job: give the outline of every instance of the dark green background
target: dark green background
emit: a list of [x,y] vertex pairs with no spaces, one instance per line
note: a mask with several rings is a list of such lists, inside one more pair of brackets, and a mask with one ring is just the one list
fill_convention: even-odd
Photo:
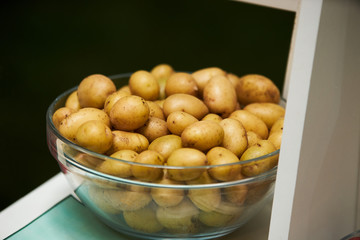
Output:
[[56,2],[42,1],[16,1],[2,2],[0,6],[0,23],[1,29],[0,46],[1,116],[0,120],[1,134],[0,143],[1,149],[0,210],[26,194],[58,172],[59,168],[49,152],[46,144],[45,115],[48,106],[55,97],[64,91],[76,85],[86,76],[95,73],[109,75],[140,70],[148,70],[160,63],[169,63],[178,71],[191,71],[206,67],[216,66],[239,75],[250,73],[258,73],[270,77],[281,89],[284,77],[295,13],[230,1],[132,1],[60,1]]

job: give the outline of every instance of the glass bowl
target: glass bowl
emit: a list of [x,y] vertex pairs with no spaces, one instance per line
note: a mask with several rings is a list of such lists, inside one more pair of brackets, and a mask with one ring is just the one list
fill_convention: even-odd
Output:
[[[256,176],[225,182],[215,181],[209,177],[208,171],[214,168],[227,167],[231,166],[237,167],[250,162],[274,158],[278,158],[279,150],[258,158],[232,164],[192,167],[179,167],[160,165],[141,164],[118,159],[90,151],[77,145],[63,137],[55,127],[52,118],[53,113],[59,108],[64,106],[66,99],[78,87],[74,87],[63,93],[54,100],[49,107],[46,116],[47,142],[50,152],[57,162],[74,192],[86,207],[92,211],[100,220],[112,228],[124,234],[146,239],[210,239],[225,235],[239,228],[260,211],[265,204],[272,198],[276,176],[277,167]],[[108,159],[124,163],[124,165],[141,167],[146,171],[160,171],[163,175],[163,180],[154,182],[142,181],[132,177],[122,178],[97,171],[96,165]],[[193,171],[202,172],[197,180],[184,182],[172,181],[167,178],[169,171],[178,171],[184,173]],[[110,77],[118,87],[126,85],[130,74],[121,74]]]

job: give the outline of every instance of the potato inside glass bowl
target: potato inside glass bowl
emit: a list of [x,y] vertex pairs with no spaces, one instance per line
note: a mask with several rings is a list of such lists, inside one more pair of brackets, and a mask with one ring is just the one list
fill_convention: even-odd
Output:
[[[215,126],[215,121],[206,120],[210,123],[199,126],[208,134],[207,142],[197,145],[191,141],[196,130],[186,131],[186,137],[168,132],[151,140],[146,134],[153,136],[152,128],[139,131],[137,130],[146,125],[146,121],[142,125],[138,123],[136,129],[131,129],[131,123],[124,123],[132,130],[117,129],[105,118],[97,125],[106,126],[106,131],[110,130],[113,144],[105,150],[106,146],[91,149],[91,141],[78,142],[78,132],[91,131],[86,129],[64,136],[53,121],[54,112],[67,105],[68,97],[78,90],[77,86],[56,97],[47,110],[47,141],[49,149],[76,194],[85,206],[89,209],[103,222],[114,229],[125,234],[146,239],[210,239],[225,235],[239,228],[255,215],[272,198],[277,168],[276,166],[280,150],[270,146],[265,138],[252,146],[252,150],[246,153],[250,146],[241,150],[228,140],[228,148],[216,139],[220,136],[225,139],[226,132],[222,126],[207,128],[207,126]],[[131,74],[121,74],[110,77],[118,89],[126,89]],[[157,113],[157,118],[163,120],[156,124],[166,123],[166,114]],[[64,119],[79,111],[75,110],[67,114]],[[90,124],[91,128],[99,131],[96,124]],[[155,114],[156,110],[149,109],[149,114]],[[106,115],[109,116],[104,108],[99,110]],[[132,95],[129,90],[123,97]],[[84,128],[84,121],[77,128]],[[132,146],[128,141],[136,141]],[[228,149],[235,149],[237,154]],[[201,122],[200,118],[195,122]],[[120,141],[126,139],[125,143]],[[83,142],[89,145],[84,146]]]

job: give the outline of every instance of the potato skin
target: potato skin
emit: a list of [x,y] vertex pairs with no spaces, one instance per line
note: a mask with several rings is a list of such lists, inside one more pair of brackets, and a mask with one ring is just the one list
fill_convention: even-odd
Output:
[[113,83],[111,79],[101,74],[92,74],[81,81],[78,87],[77,93],[80,105],[81,108],[88,107],[92,107],[102,109],[104,105],[106,98],[111,94],[116,91],[116,87],[114,83]]
[[165,99],[166,96],[165,91],[165,86],[167,81],[171,75],[175,72],[172,66],[168,64],[159,64],[152,68],[150,72],[154,77],[158,81],[160,90],[159,97],[159,99]]
[[163,110],[166,118],[167,117],[168,117],[170,113],[177,111],[183,111],[192,115],[196,118],[199,119],[203,118],[209,111],[207,107],[204,102],[194,96],[186,94],[180,93],[176,94],[174,94],[166,98],[163,104]]
[[270,130],[269,136],[270,135],[274,132],[278,131],[279,130],[283,130],[284,124],[284,117],[280,117],[279,119],[275,121],[275,122],[272,126]]
[[210,113],[206,115],[200,120],[206,121],[204,120],[213,121],[219,123],[224,119],[220,116],[214,113]]
[[258,102],[266,102],[279,103],[280,99],[280,92],[276,85],[268,78],[262,75],[256,74],[249,74],[244,76],[240,77],[235,87],[239,103],[244,106],[251,103]]
[[269,135],[268,140],[274,145],[276,149],[280,149],[281,145],[283,131],[282,130],[278,130],[278,131],[273,132]]
[[143,135],[147,138],[149,142],[151,142],[157,138],[169,134],[169,131],[167,127],[167,123],[163,120],[155,117],[150,117],[146,123],[135,131]]
[[[127,163],[124,162],[111,159],[107,159],[99,165],[97,166],[97,170],[104,173],[120,177],[131,177],[132,175],[131,169],[131,165]],[[128,161],[133,162],[137,156],[139,154],[134,151],[130,150],[120,150],[110,155],[110,157]]]
[[198,88],[197,84],[195,80],[192,76],[191,74],[183,72],[178,72],[171,75],[166,82],[165,88],[165,92],[166,96],[169,96],[178,93],[183,93],[195,96],[196,98],[198,95]]
[[52,120],[54,124],[55,128],[59,130],[59,126],[62,120],[69,116],[70,115],[75,112],[73,109],[66,107],[62,107],[58,109],[57,109],[52,116]]
[[[134,177],[135,177],[140,180],[147,181],[155,181],[160,179],[163,175],[163,169],[161,168],[157,168],[145,166],[135,165],[135,164],[131,166],[131,171]],[[165,161],[163,157],[157,152],[153,150],[146,150],[142,152],[135,158],[134,162],[138,163],[156,165],[163,165]]]
[[284,117],[285,113],[285,109],[281,106],[277,104],[273,103],[252,103],[247,105],[242,109],[252,113],[261,119],[267,126],[270,130],[272,126],[280,117]]
[[[238,158],[234,153],[227,149],[222,147],[215,147],[208,151],[206,155],[209,165],[217,165],[235,163],[239,163],[239,159]],[[238,165],[232,165],[216,167],[210,168],[208,171],[210,175],[211,176],[215,179],[221,181],[230,181],[235,179],[240,173],[241,169],[241,164],[236,164]]]
[[225,76],[226,74],[226,72],[220,68],[216,67],[207,67],[209,68],[204,68],[196,71],[192,73],[192,75],[196,82],[198,87],[200,96],[204,95],[203,94],[203,90],[208,81],[213,77],[217,75],[220,75]]
[[223,141],[221,146],[222,146],[227,149],[234,153],[237,156],[241,156],[241,155],[246,149],[248,145],[246,128],[245,130],[244,126],[241,123],[241,122],[235,119],[230,118],[226,118],[221,121],[220,124],[224,131],[224,136]]
[[167,126],[170,132],[173,134],[180,136],[185,128],[193,123],[198,121],[198,119],[193,116],[192,115],[182,111],[176,111],[171,113],[170,113],[168,117],[167,118]]
[[150,110],[148,105],[146,101],[141,97],[133,95],[125,96],[121,98],[115,103],[111,109],[110,113],[110,117],[111,123],[114,128],[118,130],[132,131],[144,125],[148,119],[150,114]]
[[164,157],[165,161],[166,161],[173,151],[182,147],[181,137],[176,135],[167,135],[160,137],[151,142],[148,148],[150,150],[154,150],[158,152]]
[[154,101],[146,101],[149,107],[150,112],[149,113],[149,117],[155,117],[160,119],[165,120],[165,117],[162,109],[160,105]]
[[247,131],[252,131],[256,133],[263,139],[267,139],[269,130],[268,130],[267,126],[260,118],[248,111],[244,110],[237,110],[230,114],[229,118],[232,118],[237,120],[240,121],[246,130]]
[[118,130],[114,130],[112,131],[113,137],[113,141],[112,146],[107,153],[107,155],[111,154],[120,150],[126,149],[135,151],[135,152],[139,153],[147,149],[149,145],[149,142],[146,137],[138,133],[123,131]]
[[72,109],[75,111],[77,111],[81,108],[80,105],[77,93],[77,90],[76,90],[70,94],[67,98],[65,103],[65,107]]
[[104,106],[104,111],[109,115],[110,115],[110,111],[114,104],[121,98],[125,96],[129,96],[131,94],[126,91],[116,91],[108,96],[105,101]]
[[144,70],[140,70],[135,72],[130,76],[129,83],[129,87],[132,94],[135,95],[139,96],[146,100],[157,100],[159,97],[160,91],[160,87],[158,82],[155,78],[151,73]]
[[206,151],[216,146],[220,146],[222,144],[224,136],[224,131],[220,124],[212,121],[199,121],[192,124],[185,128],[181,135],[182,143],[184,147],[188,147],[195,148],[201,151]]

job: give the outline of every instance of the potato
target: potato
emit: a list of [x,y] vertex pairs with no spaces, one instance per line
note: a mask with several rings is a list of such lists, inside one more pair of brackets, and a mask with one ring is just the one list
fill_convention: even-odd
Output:
[[206,105],[211,113],[215,113],[220,115],[224,118],[229,116],[237,107],[237,98],[235,89],[231,82],[224,76],[218,75],[211,78],[204,87],[203,92],[203,100]]
[[166,162],[168,158],[173,151],[182,147],[181,137],[180,137],[176,135],[166,135],[158,138],[151,142],[148,148],[150,150],[154,150],[161,154],[164,158],[165,162]]
[[196,178],[191,180],[187,180],[186,183],[186,184],[190,185],[205,184],[209,184],[216,183],[217,181],[209,175],[208,171],[204,171],[200,176]]
[[65,107],[72,109],[75,111],[77,111],[81,108],[80,105],[77,93],[77,90],[76,90],[70,94],[67,98],[65,103]]
[[160,87],[160,91],[159,98],[161,99],[165,99],[166,96],[165,91],[165,86],[166,82],[173,73],[175,72],[173,68],[168,64],[158,64],[160,65],[156,65],[151,71],[152,76],[153,75],[158,82]]
[[114,214],[120,214],[121,212],[122,211],[118,209],[113,206],[111,202],[109,202],[107,198],[104,198],[104,192],[108,190],[105,189],[100,187],[90,186],[89,186],[88,190],[88,194],[89,198],[96,207],[100,209],[100,211],[104,211],[105,213]]
[[247,138],[248,144],[248,148],[256,144],[261,140],[263,140],[258,134],[252,131],[247,131]]
[[215,122],[209,121],[199,121],[192,124],[185,128],[181,135],[182,143],[184,147],[196,148],[201,151],[207,151],[213,147],[221,145],[223,141],[224,135],[224,131],[220,124]]
[[113,132],[112,130],[113,137],[113,141],[112,146],[107,153],[107,155],[111,154],[117,151],[126,149],[135,151],[135,152],[139,153],[147,149],[149,145],[149,142],[146,137],[138,133],[122,131],[118,130],[114,130]]
[[189,189],[188,193],[188,197],[196,207],[203,211],[208,212],[215,210],[219,205],[221,202],[221,193],[220,188],[204,188],[200,189]]
[[143,208],[133,211],[124,211],[123,213],[124,219],[128,226],[138,231],[149,233],[155,233],[160,231],[164,228],[163,227],[159,222],[156,217],[156,212],[154,208],[154,204],[149,204]]
[[210,212],[200,211],[199,218],[200,221],[204,224],[211,227],[221,227],[228,226],[233,221],[237,219],[243,211],[244,208],[240,206],[230,203],[231,202],[222,201],[219,205],[215,210]]
[[262,75],[256,74],[247,74],[249,75],[242,76],[237,83],[236,87],[235,87],[239,103],[242,105],[245,105],[256,102],[264,102],[279,103],[280,99],[280,92],[277,86],[268,78]]
[[192,76],[191,74],[183,72],[178,72],[171,75],[166,82],[165,88],[165,92],[166,96],[169,96],[178,93],[182,93],[192,95],[196,97],[198,96],[198,88],[197,84],[195,80]]
[[[181,148],[173,151],[169,157],[167,161],[168,166],[186,167],[197,166],[202,166],[207,165],[206,155],[202,152],[196,149],[190,148]],[[183,168],[185,169],[168,169],[167,172],[170,179],[177,181],[187,181],[195,179],[199,177],[206,169],[204,168],[195,168],[189,169]]]
[[285,113],[285,109],[281,106],[277,104],[273,103],[252,103],[247,105],[242,109],[252,113],[261,119],[267,126],[270,130],[272,126],[280,117],[284,117]]
[[275,122],[272,126],[270,130],[269,136],[270,135],[274,132],[278,131],[279,130],[283,130],[284,124],[284,117],[280,117],[279,119],[275,121]]
[[204,68],[196,71],[192,73],[192,75],[196,82],[198,87],[200,96],[204,95],[203,94],[203,90],[208,81],[213,77],[217,75],[220,75],[225,76],[226,74],[227,73],[223,70],[217,67],[207,67],[209,68]]
[[111,79],[101,74],[92,74],[81,81],[78,87],[77,93],[79,101],[81,108],[92,107],[102,109],[104,105],[106,98],[111,94],[116,91],[116,87]]
[[96,157],[94,157],[88,154],[84,153],[78,153],[74,158],[77,162],[85,166],[93,169],[95,168],[103,162],[104,162],[104,160]]
[[[140,180],[145,181],[155,181],[159,179],[163,176],[163,169],[154,167],[138,165],[134,163],[131,167],[131,171],[134,177],[135,177]],[[135,158],[134,162],[137,163],[145,164],[149,165],[163,165],[165,161],[163,157],[157,152],[153,150],[146,150],[142,152]]]
[[130,89],[129,85],[124,85],[117,90],[117,91],[122,92],[128,93],[130,96],[132,94]]
[[159,104],[154,101],[146,101],[147,105],[148,104],[150,112],[149,113],[149,117],[155,117],[160,119],[165,120],[165,118],[162,108]]
[[[238,205],[243,205],[245,201],[247,196],[248,190],[247,184],[238,184],[240,185],[236,185],[228,187],[224,187],[222,190],[224,199],[229,202]],[[239,173],[234,180],[241,180],[245,178],[241,173]]]
[[[277,165],[278,161],[278,154],[275,154],[275,155],[264,158],[260,160],[258,160],[243,164],[241,172],[244,176],[250,177],[258,175],[271,169]],[[260,157],[271,153],[275,151],[276,151],[276,149],[274,145],[268,140],[261,140],[255,145],[247,149],[243,154],[240,159],[240,161],[243,161]]]
[[112,145],[113,140],[113,136],[110,128],[106,124],[101,121],[97,120],[91,120],[84,123],[80,126],[76,132],[75,139],[75,143],[89,150],[102,154],[109,150]]
[[223,141],[221,146],[222,146],[227,149],[234,153],[237,156],[241,156],[241,155],[246,149],[248,145],[247,134],[245,129],[241,122],[235,119],[229,118],[227,118],[222,120],[219,124],[223,128],[224,132],[224,136]]
[[62,107],[58,109],[57,109],[52,116],[52,120],[54,125],[56,129],[59,129],[60,122],[71,114],[75,112],[76,111],[72,109],[67,107]]
[[245,110],[237,110],[230,114],[229,118],[232,118],[237,120],[240,121],[246,130],[247,131],[252,131],[256,133],[263,139],[267,139],[269,130],[268,130],[267,126],[260,118],[253,114]]
[[166,118],[167,117],[173,112],[178,111],[183,111],[192,115],[196,118],[199,119],[203,118],[209,111],[207,107],[204,103],[204,102],[194,96],[186,94],[181,93],[175,94],[174,94],[166,98],[163,105],[163,110]]
[[105,101],[104,106],[104,111],[109,115],[110,115],[110,111],[114,104],[121,98],[125,96],[129,96],[131,94],[126,91],[116,91],[108,96]]
[[159,106],[163,111],[163,107],[165,100],[166,99],[162,99],[154,101],[155,103],[159,105]]
[[155,78],[151,73],[144,70],[140,70],[135,72],[130,76],[129,83],[129,87],[132,94],[135,95],[139,96],[146,100],[157,100],[159,97],[160,91],[160,87],[158,82]]
[[208,114],[204,116],[201,120],[206,121],[204,120],[213,121],[218,123],[222,122],[220,121],[224,119],[220,116],[214,113],[208,113]]
[[[158,206],[165,207],[170,207],[178,205],[184,198],[185,194],[183,189],[168,188],[164,187],[164,188],[160,187],[158,188],[152,188],[151,191],[151,195],[154,201]],[[180,184],[180,182],[175,181],[168,178],[164,176],[159,182],[155,183],[160,184],[173,185]]]
[[[106,159],[105,161],[98,165],[97,170],[104,173],[120,177],[131,177],[132,175],[131,169],[131,165],[123,161],[119,161],[111,159]],[[120,150],[110,155],[110,157],[119,159],[131,162],[134,162],[138,154],[134,151],[130,150]]]
[[151,142],[157,138],[163,136],[167,135],[170,133],[167,127],[167,125],[166,121],[163,120],[155,117],[150,117],[147,122],[143,126],[135,131],[143,135],[147,138],[149,142]]
[[188,113],[181,111],[176,111],[171,113],[170,113],[168,117],[167,118],[167,126],[169,130],[172,134],[178,135],[180,136],[185,128],[193,123],[198,121],[199,120],[192,115]]
[[281,130],[277,130],[279,131],[272,132],[272,133],[268,138],[269,141],[274,145],[276,149],[280,149],[281,145],[283,131]]
[[148,119],[150,114],[150,110],[148,105],[145,100],[141,97],[133,95],[125,96],[119,99],[113,106],[110,112],[110,117],[111,123],[114,128],[118,130],[131,131],[141,127],[146,123]]
[[60,134],[71,141],[75,141],[75,136],[78,129],[82,124],[88,121],[93,120],[97,120],[101,121],[110,128],[110,120],[107,114],[102,110],[95,108],[83,108],[79,110],[78,111],[71,114],[60,122],[59,129]]
[[214,165],[231,164],[233,165],[230,165],[214,167],[208,169],[209,175],[213,177],[215,179],[221,181],[230,181],[235,179],[239,174],[241,170],[241,166],[240,164],[236,164],[234,163],[239,163],[239,159],[238,158],[234,153],[227,149],[222,147],[215,147],[208,151],[206,155],[208,162],[210,166]]
[[237,83],[239,80],[239,78],[236,74],[232,73],[227,73],[226,76],[230,82],[231,82],[235,89]]

